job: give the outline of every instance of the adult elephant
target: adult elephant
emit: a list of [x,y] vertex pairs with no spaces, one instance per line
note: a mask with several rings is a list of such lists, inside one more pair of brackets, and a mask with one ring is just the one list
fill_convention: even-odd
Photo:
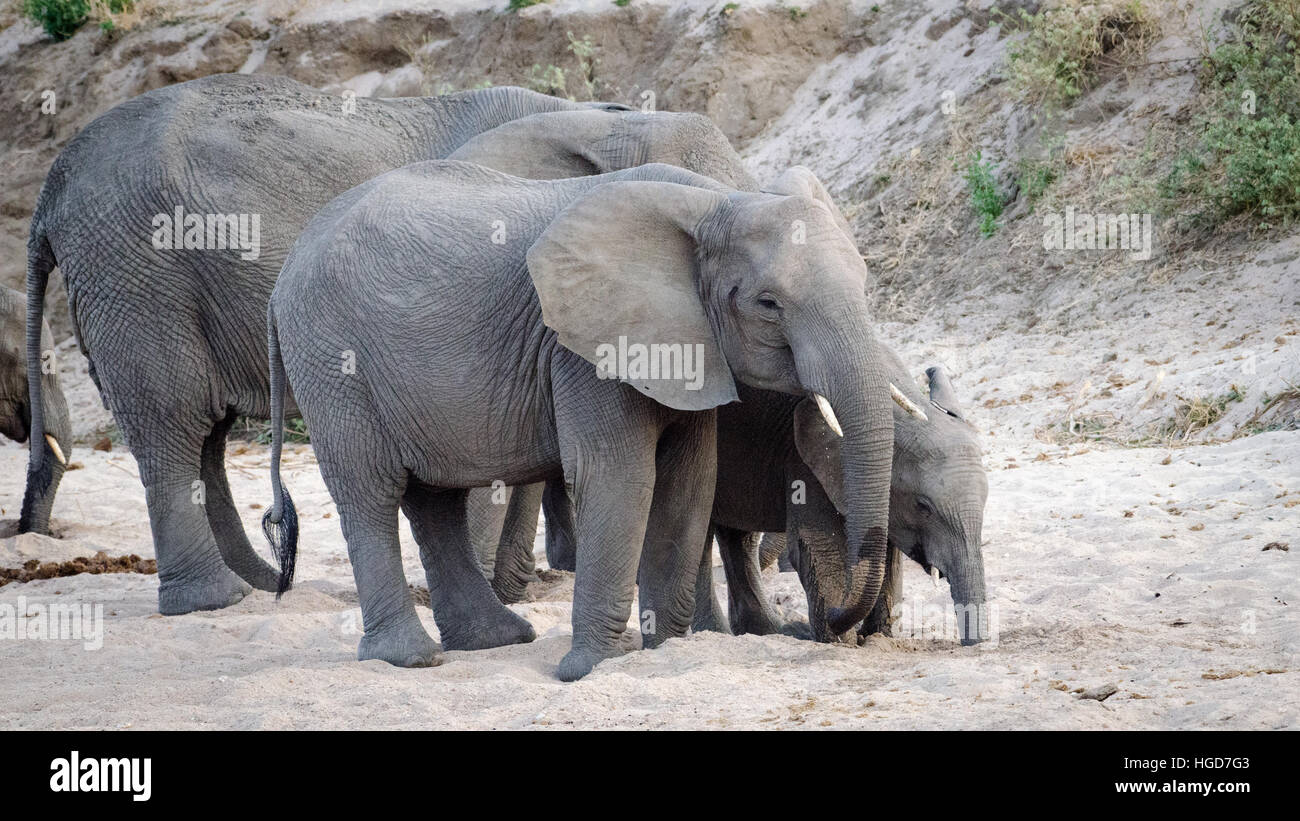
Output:
[[[40,370],[41,393],[48,397],[48,419],[40,436],[43,447],[48,447],[53,457],[50,467],[49,482],[38,492],[34,489],[24,497],[17,528],[18,532],[49,533],[49,521],[55,493],[72,447],[70,420],[66,401],[60,387],[57,367],[52,357],[52,338],[48,325],[41,324],[39,349],[51,352],[42,363]],[[27,441],[31,424],[24,324],[26,300],[22,293],[6,288],[0,288],[0,433],[19,442]]]
[[[273,591],[278,572],[253,551],[235,509],[223,466],[226,435],[239,414],[262,419],[270,414],[264,315],[271,290],[290,246],[312,215],[334,196],[383,172],[417,161],[446,156],[484,132],[531,115],[565,112],[568,135],[540,128],[537,142],[516,151],[582,157],[594,169],[631,167],[656,154],[723,178],[730,172],[744,173],[725,139],[701,116],[631,114],[622,105],[574,103],[516,88],[496,88],[428,98],[344,100],[285,78],[253,75],[218,75],[152,91],[114,108],[85,127],[55,160],[37,203],[28,242],[27,364],[31,395],[32,450],[28,474],[28,499],[49,499],[57,482],[57,459],[43,436],[58,420],[46,418],[39,375],[43,297],[49,272],[57,264],[65,277],[74,329],[96,383],[141,470],[159,570],[159,610],[168,615],[235,604],[253,587]],[[672,153],[689,144],[689,157]]]
[[[867,312],[864,266],[819,182],[805,169],[792,169],[767,193],[740,192],[678,168],[653,164],[617,173],[547,182],[529,181],[461,162],[427,162],[390,172],[333,200],[307,226],[281,272],[269,309],[272,396],[278,400],[287,379],[310,426],[323,475],[337,504],[357,583],[365,629],[357,655],[409,666],[432,663],[436,651],[406,594],[397,535],[397,508],[405,510],[421,549],[438,626],[460,614],[439,605],[449,582],[492,596],[472,557],[466,525],[466,489],[498,481],[513,485],[563,477],[573,490],[578,558],[573,611],[574,645],[560,664],[559,677],[574,680],[617,651],[639,575],[643,633],[648,647],[688,629],[716,474],[715,407],[736,400],[736,383],[809,397],[843,437],[841,465],[846,510],[843,596],[825,615],[841,631],[861,621],[875,602],[883,578],[893,431],[892,400]],[[296,556],[296,519],[277,473],[282,434],[277,405],[272,421],[274,502],[265,520],[287,584]],[[453,581],[444,564],[462,565]]]

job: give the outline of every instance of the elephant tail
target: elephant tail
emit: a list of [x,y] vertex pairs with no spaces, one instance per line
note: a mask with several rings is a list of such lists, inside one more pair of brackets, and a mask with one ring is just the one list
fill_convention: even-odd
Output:
[[29,429],[29,443],[30,453],[24,502],[20,518],[20,530],[33,519],[35,501],[44,496],[54,480],[54,460],[66,464],[66,456],[54,437],[47,435],[42,390],[43,377],[42,350],[42,332],[45,294],[49,275],[57,263],[38,215],[34,220],[27,245],[26,306],[26,327],[25,338],[30,420]]
[[280,566],[280,573],[276,590],[277,599],[291,587],[295,567],[299,532],[298,518],[292,498],[282,484],[280,472],[281,455],[284,441],[283,424],[286,376],[281,355],[273,308],[268,310],[268,341],[271,406],[270,422],[272,435],[271,466],[271,480],[274,499],[271,508],[263,515],[262,526],[264,534]]

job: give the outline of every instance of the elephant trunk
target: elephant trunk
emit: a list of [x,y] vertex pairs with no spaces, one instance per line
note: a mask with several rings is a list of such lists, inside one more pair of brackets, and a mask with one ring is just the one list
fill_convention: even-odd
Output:
[[20,515],[19,532],[31,532],[48,535],[51,516],[54,500],[72,450],[72,435],[70,417],[65,398],[60,388],[56,374],[47,374],[43,380],[42,398],[44,403],[44,438],[47,451],[44,470],[35,476],[29,473]]
[[831,339],[814,348],[825,352],[817,362],[805,364],[795,355],[805,387],[828,400],[844,436],[841,445],[846,543],[844,561],[846,573],[844,595],[839,603],[827,602],[826,618],[831,631],[838,634],[850,630],[871,611],[880,592],[885,574],[894,429],[893,412],[894,404],[877,342],[860,318],[853,318]]
[[981,545],[981,534],[982,514],[978,511],[958,518],[961,523],[962,536],[956,562],[948,575],[959,637],[963,645],[974,645],[991,637],[994,626],[990,622]]

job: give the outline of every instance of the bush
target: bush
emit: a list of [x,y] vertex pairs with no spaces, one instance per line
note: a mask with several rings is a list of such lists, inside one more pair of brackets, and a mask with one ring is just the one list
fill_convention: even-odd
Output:
[[982,160],[981,153],[977,151],[969,162],[964,176],[972,201],[972,206],[980,218],[980,230],[983,237],[990,237],[997,229],[997,218],[1002,214],[1004,197],[998,191],[994,177],[992,163]]
[[59,41],[69,39],[91,15],[92,10],[99,16],[104,18],[101,23],[103,30],[110,31],[115,27],[110,15],[130,11],[133,5],[132,0],[24,0],[23,10],[27,17],[43,27],[47,34]]
[[1025,30],[1025,37],[1008,49],[1009,80],[1012,86],[1031,102],[1057,106],[1067,105],[1089,88],[1102,56],[1132,39],[1138,39],[1152,25],[1141,0],[1131,0],[1128,4],[1116,10],[1106,10],[1095,5],[1064,5],[1032,14],[1021,8],[1015,17],[999,11],[995,15],[1011,28]]
[[58,41],[67,40],[87,20],[90,10],[90,0],[25,0],[24,9],[26,16],[43,27],[46,33]]
[[1159,186],[1160,195],[1197,222],[1221,221],[1243,213],[1257,215],[1260,228],[1268,228],[1279,222],[1286,224],[1300,216],[1300,49],[1300,0],[1274,0],[1248,5],[1230,26],[1223,43],[1207,54],[1200,79],[1209,103],[1195,120],[1196,144],[1179,156]]

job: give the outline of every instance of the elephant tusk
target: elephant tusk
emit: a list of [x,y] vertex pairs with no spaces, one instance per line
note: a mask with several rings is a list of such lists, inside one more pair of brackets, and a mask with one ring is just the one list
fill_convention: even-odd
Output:
[[45,438],[47,442],[60,464],[66,465],[67,463],[66,459],[56,439],[51,434],[45,434]]
[[922,409],[914,403],[897,387],[891,383],[890,388],[892,399],[909,414],[923,421],[928,421],[928,418]]
[[814,393],[812,395],[817,407],[823,418],[832,431],[838,436],[843,437],[843,431],[828,400],[824,396]]
[[931,566],[930,571],[931,578],[935,589],[938,589],[939,585],[940,572],[938,571],[937,567]]

